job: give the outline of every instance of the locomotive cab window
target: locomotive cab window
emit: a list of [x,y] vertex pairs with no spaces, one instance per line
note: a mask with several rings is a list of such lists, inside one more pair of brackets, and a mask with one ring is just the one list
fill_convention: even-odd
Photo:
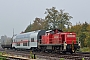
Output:
[[34,38],[31,38],[31,42],[34,42]]

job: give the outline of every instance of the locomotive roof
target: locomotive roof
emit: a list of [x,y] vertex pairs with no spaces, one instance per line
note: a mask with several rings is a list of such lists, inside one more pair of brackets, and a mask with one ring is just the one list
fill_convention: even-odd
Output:
[[47,30],[46,32],[50,32],[58,30],[60,32],[64,32],[60,29],[55,29],[51,30]]
[[60,32],[64,32],[60,29],[53,29],[53,31],[58,30]]
[[63,32],[60,34],[75,34],[77,33],[71,32]]
[[45,32],[51,32],[53,30],[48,30]]

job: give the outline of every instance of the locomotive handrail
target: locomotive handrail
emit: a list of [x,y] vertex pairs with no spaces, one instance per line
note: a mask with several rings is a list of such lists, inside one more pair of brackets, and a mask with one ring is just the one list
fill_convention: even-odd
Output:
[[[38,41],[39,44],[64,44],[64,40],[61,39],[61,37],[60,38],[49,38],[49,41],[44,41],[44,40],[40,39]],[[68,42],[68,44],[71,44],[72,43],[72,40],[67,40],[66,42]],[[73,40],[75,42],[76,40]],[[70,41],[71,41],[71,42]],[[76,43],[75,43],[76,44]]]
[[[49,44],[63,44],[62,40],[60,39],[57,40],[59,41],[55,40],[53,39],[55,38],[49,38]],[[38,43],[40,44],[45,44],[46,42],[41,39],[39,39]],[[55,42],[57,43],[52,43]],[[56,39],[57,39],[57,38],[56,37]],[[43,43],[43,42],[44,42],[45,43]]]

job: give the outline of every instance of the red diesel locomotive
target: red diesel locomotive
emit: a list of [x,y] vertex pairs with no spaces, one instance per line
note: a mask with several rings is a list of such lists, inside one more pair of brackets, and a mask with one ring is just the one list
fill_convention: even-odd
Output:
[[64,53],[68,52],[73,53],[80,48],[80,43],[77,43],[76,37],[76,33],[72,32],[62,32],[61,30],[56,29],[52,30],[46,31],[45,35],[42,35],[41,43],[39,45],[42,49],[44,51],[48,50],[50,52],[64,52]]

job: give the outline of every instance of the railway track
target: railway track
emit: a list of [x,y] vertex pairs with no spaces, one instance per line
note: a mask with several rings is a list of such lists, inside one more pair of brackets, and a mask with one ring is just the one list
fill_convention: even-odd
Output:
[[[60,58],[64,58],[66,60],[82,60],[83,57],[85,60],[90,60],[90,53],[89,52],[85,53],[87,52],[80,52],[72,54],[55,54],[57,53],[53,54],[51,53],[37,52],[33,52],[33,54],[35,54],[38,58],[42,59],[40,58],[44,59],[49,60],[60,60]],[[6,51],[6,53],[8,53],[16,55],[20,55],[28,57],[30,56],[30,51],[22,51],[10,50],[6,50],[0,49],[0,51]]]

